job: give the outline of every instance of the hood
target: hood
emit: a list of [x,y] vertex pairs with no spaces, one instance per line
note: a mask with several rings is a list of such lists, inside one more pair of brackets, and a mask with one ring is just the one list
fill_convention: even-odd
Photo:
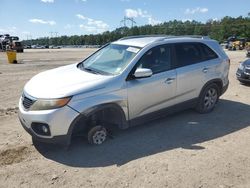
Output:
[[248,60],[244,61],[243,65],[249,67],[250,67],[250,59],[246,59]]
[[113,77],[99,74],[95,74],[81,70],[77,68],[77,63],[72,65],[65,66],[58,68],[54,69],[40,73],[32,78],[24,87],[24,91],[29,95],[36,98],[45,98],[43,99],[52,98],[60,98],[64,97],[71,96],[81,93],[93,91],[104,88],[108,80],[109,80]]

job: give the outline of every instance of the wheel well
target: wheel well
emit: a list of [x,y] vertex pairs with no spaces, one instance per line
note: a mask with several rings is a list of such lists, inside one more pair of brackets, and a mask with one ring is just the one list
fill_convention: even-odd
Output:
[[222,94],[222,90],[223,86],[222,80],[218,79],[213,79],[215,80],[211,80],[204,85],[201,91],[202,92],[208,85],[212,84],[216,84],[218,87],[220,96]]
[[84,132],[91,126],[94,126],[99,124],[103,124],[106,126],[114,126],[119,128],[124,129],[128,127],[128,124],[126,120],[125,115],[123,111],[119,105],[115,104],[103,104],[94,107],[88,110],[88,113],[84,115],[80,114],[74,121],[71,128],[71,132],[72,134],[76,134]]
[[127,128],[128,126],[124,112],[121,107],[117,104],[110,103],[108,104],[102,104],[97,106],[87,115],[88,119],[93,119],[98,118],[96,119],[100,122],[95,122],[97,123],[101,122],[109,125],[113,125],[117,126],[122,129]]
[[87,121],[88,124],[93,126],[96,125],[102,125],[102,124],[107,126],[108,125],[114,125],[119,127],[122,123],[122,120],[120,112],[113,108],[105,108],[98,110],[93,113],[90,113],[92,114],[88,116]]

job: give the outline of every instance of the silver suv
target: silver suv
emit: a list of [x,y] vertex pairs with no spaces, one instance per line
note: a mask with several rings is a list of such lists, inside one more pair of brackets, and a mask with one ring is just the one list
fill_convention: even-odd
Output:
[[213,110],[219,98],[226,90],[229,84],[228,77],[230,62],[228,57],[217,42],[206,37],[198,36],[135,36],[124,38],[106,45],[79,63],[66,66],[43,72],[35,76],[25,85],[23,93],[19,103],[19,118],[22,125],[32,136],[36,140],[46,142],[57,142],[69,144],[72,136],[81,133],[87,135],[88,142],[92,144],[100,144],[105,141],[111,128],[116,127],[123,129],[151,120],[179,109],[194,108],[201,113],[206,113]]

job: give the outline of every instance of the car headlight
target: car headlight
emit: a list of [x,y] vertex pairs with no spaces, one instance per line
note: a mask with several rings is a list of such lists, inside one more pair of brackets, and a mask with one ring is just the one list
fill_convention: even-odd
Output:
[[71,97],[65,97],[67,98],[53,99],[39,99],[31,106],[30,110],[32,111],[43,110],[47,110],[59,108],[64,106],[70,101]]
[[241,62],[239,68],[240,70],[244,70],[244,66]]

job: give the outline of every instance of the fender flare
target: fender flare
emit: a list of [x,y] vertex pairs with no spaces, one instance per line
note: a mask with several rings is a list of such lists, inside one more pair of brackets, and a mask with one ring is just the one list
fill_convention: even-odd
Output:
[[[221,96],[222,94],[223,90],[222,92],[223,88],[223,83],[221,79],[213,79],[209,81],[202,87],[202,89],[200,91],[199,98],[201,94],[204,89],[209,85],[213,83],[217,84],[219,89],[220,89],[219,92]],[[218,85],[219,82],[220,85]]]

